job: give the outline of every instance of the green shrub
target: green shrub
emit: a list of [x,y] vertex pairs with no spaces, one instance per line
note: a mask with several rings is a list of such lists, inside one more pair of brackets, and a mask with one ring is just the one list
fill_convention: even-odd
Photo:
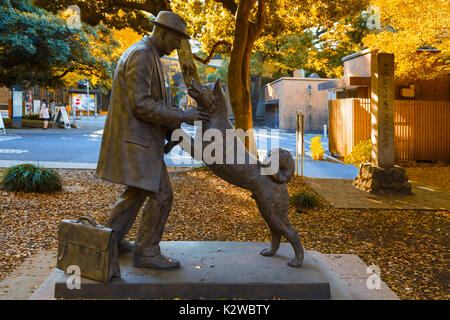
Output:
[[316,195],[313,193],[306,191],[302,191],[304,192],[300,192],[293,194],[290,198],[290,204],[298,210],[302,208],[307,208],[316,207],[319,205],[319,201]]
[[315,137],[311,139],[311,144],[310,149],[312,154],[319,155],[324,153],[324,150],[321,143],[321,139],[320,135]]
[[359,168],[360,164],[370,162],[371,158],[372,146],[371,140],[366,140],[364,141],[360,141],[357,145],[353,146],[351,153],[344,157],[344,164],[350,164],[355,166]]
[[19,165],[13,166],[4,170],[2,178],[0,182],[0,187],[2,190],[11,191],[34,192],[44,193],[56,191],[62,189],[62,184],[61,179],[58,173],[51,169],[46,169],[29,164],[23,164]]

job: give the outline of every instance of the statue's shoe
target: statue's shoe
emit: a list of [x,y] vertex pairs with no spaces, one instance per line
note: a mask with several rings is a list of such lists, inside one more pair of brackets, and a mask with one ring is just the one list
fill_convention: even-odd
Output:
[[135,267],[142,268],[144,267],[154,269],[172,269],[180,267],[180,263],[177,259],[168,258],[161,254],[154,256],[148,257],[150,256],[141,256],[134,253],[133,256],[133,264]]
[[134,244],[134,242],[131,242],[125,239],[122,239],[119,244],[118,247],[119,253],[127,253],[132,251]]

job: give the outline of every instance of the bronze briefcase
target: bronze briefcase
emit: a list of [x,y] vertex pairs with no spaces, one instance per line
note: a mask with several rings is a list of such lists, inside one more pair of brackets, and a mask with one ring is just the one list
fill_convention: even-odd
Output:
[[[112,236],[114,231],[110,228],[98,225],[94,221],[88,217],[81,217],[76,220],[61,220],[59,227],[58,242],[58,250],[57,267],[65,272],[70,265],[78,266],[82,277],[104,282],[108,282],[113,277],[120,277],[120,270],[117,245],[113,243]],[[86,221],[89,223],[82,223]]]

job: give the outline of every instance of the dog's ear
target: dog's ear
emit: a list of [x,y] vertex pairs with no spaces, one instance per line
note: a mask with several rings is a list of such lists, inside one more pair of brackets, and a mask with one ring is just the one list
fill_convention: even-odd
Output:
[[223,92],[221,87],[220,78],[217,78],[215,82],[214,89],[213,88],[214,94],[219,96],[223,94]]
[[191,81],[190,88],[196,91],[200,94],[203,90],[202,91],[203,87],[202,84],[194,78]]

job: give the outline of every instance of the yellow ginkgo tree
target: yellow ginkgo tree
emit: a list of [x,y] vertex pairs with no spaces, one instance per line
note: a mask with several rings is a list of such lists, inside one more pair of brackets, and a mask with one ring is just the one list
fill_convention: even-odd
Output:
[[430,79],[450,73],[450,34],[449,30],[450,24],[450,5],[448,0],[371,0],[372,12],[374,19],[372,25],[373,33],[366,35],[363,42],[366,47],[376,48],[380,51],[395,54],[395,74],[396,78]]

